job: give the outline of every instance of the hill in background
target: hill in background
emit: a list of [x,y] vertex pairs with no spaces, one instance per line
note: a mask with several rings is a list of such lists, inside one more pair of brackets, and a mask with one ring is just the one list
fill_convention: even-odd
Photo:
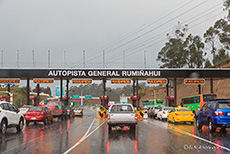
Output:
[[[182,98],[184,97],[196,95],[198,94],[198,86],[196,85],[186,85],[183,83],[183,79],[178,79],[177,82],[177,105],[180,105],[181,101]],[[213,79],[213,89],[214,93],[218,94],[218,97],[221,98],[230,98],[230,78],[226,79]],[[166,99],[166,87],[156,87],[155,90],[156,94],[155,95],[157,99]],[[144,100],[154,99],[154,92],[152,87],[151,89],[147,90],[143,94],[141,98],[141,102],[146,101]],[[210,67],[212,68],[230,68],[230,58],[229,58],[214,66]],[[204,85],[201,85],[201,92],[204,93],[210,93],[210,79],[206,79]],[[173,89],[169,90],[169,96],[174,96],[174,90]]]

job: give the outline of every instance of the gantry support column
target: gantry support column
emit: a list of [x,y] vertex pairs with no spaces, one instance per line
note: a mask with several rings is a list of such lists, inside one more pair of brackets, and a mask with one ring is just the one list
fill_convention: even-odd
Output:
[[213,86],[213,78],[211,78],[210,81],[210,93],[214,93]]
[[177,106],[177,85],[176,78],[174,78],[174,106]]
[[27,103],[25,104],[30,105],[30,101],[29,97],[30,93],[30,80],[31,79],[27,78],[27,89],[26,87],[27,93]]
[[60,101],[64,100],[63,99],[63,96],[62,98],[63,94],[63,80],[64,79],[60,78]]

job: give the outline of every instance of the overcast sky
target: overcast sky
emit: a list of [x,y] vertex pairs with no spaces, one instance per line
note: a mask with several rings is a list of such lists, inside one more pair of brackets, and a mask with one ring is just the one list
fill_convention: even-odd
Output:
[[[0,50],[3,51],[3,57],[1,51],[0,56],[0,68],[2,65],[2,57],[3,59],[3,67],[18,67],[17,62],[17,50],[19,50],[19,68],[26,68],[30,67],[41,68],[48,68],[48,50],[50,50],[51,68],[83,68],[83,50],[85,50],[85,56],[86,68],[124,68],[123,58],[125,61],[125,68],[155,68],[159,67],[159,62],[156,62],[156,56],[167,40],[166,34],[172,31],[179,21],[183,24],[189,24],[189,29],[188,34],[198,35],[203,36],[204,32],[219,19],[224,17],[227,13],[223,11],[223,0],[0,0]],[[105,53],[105,67],[103,64],[103,49]],[[35,65],[33,67],[33,57],[32,50],[34,50],[35,59],[34,60]],[[146,67],[144,63],[144,50],[146,53]],[[122,55],[125,50],[125,56]]]

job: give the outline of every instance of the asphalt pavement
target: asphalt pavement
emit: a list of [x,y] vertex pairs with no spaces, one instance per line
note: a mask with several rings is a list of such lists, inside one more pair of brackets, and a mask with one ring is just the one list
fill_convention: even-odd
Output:
[[184,123],[174,124],[153,119],[142,119],[138,121],[136,132],[131,132],[128,127],[120,128],[113,128],[111,132],[109,133],[107,128],[106,119],[98,119],[96,115],[96,110],[84,110],[84,116],[63,120],[63,121],[56,119],[53,124],[45,125],[41,123],[36,124],[30,123],[30,125],[25,127],[21,133],[17,133],[15,128],[8,129],[5,135],[0,134],[0,153],[12,154],[17,153],[29,154],[33,153],[38,154],[50,153],[57,154],[65,154],[69,153],[74,154],[119,154],[155,154],[164,153],[168,154],[189,153],[210,153],[208,154],[217,153],[230,153],[230,130],[228,127],[226,132],[222,132],[218,129],[215,133],[211,134],[207,127],[203,127],[201,131],[198,131],[195,126],[188,123]]

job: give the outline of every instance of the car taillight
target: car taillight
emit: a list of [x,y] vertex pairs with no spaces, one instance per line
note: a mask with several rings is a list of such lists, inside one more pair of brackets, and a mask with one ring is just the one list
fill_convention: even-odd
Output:
[[137,116],[135,116],[135,120],[137,120]]
[[110,120],[110,116],[108,116],[107,119]]
[[194,116],[194,114],[191,114],[191,116]]
[[176,116],[180,116],[180,114],[176,113],[175,114]]
[[165,114],[165,111],[163,111],[163,114]]
[[42,115],[44,115],[44,112],[39,113]]
[[70,110],[67,110],[67,112],[70,112]]
[[82,113],[82,111],[79,112]]
[[223,115],[225,114],[221,111],[215,111],[215,115]]

